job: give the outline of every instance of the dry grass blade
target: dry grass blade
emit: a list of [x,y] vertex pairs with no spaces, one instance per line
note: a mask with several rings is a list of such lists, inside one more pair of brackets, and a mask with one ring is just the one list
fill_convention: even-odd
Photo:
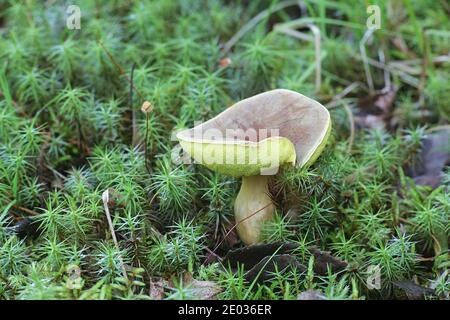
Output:
[[374,29],[368,29],[365,33],[361,41],[360,42],[360,52],[364,66],[365,76],[366,74],[366,79],[369,89],[370,93],[373,95],[375,91],[374,87],[373,80],[371,73],[367,55],[365,46],[367,42],[371,37],[374,31]]
[[312,37],[306,34],[293,29],[292,28],[292,24],[288,26],[284,24],[275,25],[274,30],[304,41],[314,42],[315,48],[315,64],[316,68],[315,79],[315,88],[316,92],[319,92],[321,87],[321,62],[322,58],[321,51],[321,33],[319,28],[313,24],[309,23],[302,23],[300,18],[300,21],[294,25],[296,28],[304,26],[308,27],[315,37]]
[[300,3],[302,1],[285,1],[279,3],[271,8],[262,11],[254,17],[246,24],[223,46],[222,55],[225,56],[231,49],[243,36],[260,22],[275,12],[283,9],[290,6],[295,5]]
[[344,101],[342,103],[347,114],[349,120],[350,126],[350,131],[349,144],[347,150],[350,154],[351,152],[353,147],[355,136],[355,123],[354,119],[353,114],[349,105]]
[[[108,203],[109,205],[109,188],[102,193],[102,199],[108,223],[113,241],[115,246],[118,251],[119,252],[120,252],[120,248],[117,239],[113,225],[110,213]],[[122,272],[123,275],[125,279],[129,280],[128,277],[124,263],[122,258],[119,254],[119,259],[121,264]]]

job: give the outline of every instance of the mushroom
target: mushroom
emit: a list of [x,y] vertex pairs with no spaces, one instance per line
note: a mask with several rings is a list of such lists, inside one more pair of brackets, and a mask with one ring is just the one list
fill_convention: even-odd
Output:
[[242,177],[242,184],[234,208],[238,234],[245,244],[254,244],[259,242],[263,223],[272,219],[275,208],[268,191],[269,177],[277,173],[280,166],[291,165],[306,167],[313,163],[323,150],[331,129],[331,122],[328,110],[319,103],[299,93],[283,89],[277,89],[256,95],[238,102],[215,117],[190,129],[179,132],[177,136],[182,148],[197,162],[216,172],[235,177]]

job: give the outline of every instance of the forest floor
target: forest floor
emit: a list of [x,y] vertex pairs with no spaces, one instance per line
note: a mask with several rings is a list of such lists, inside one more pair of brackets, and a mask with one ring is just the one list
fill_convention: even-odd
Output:
[[[448,246],[450,202],[450,103],[450,9],[446,1],[377,1],[368,9],[365,1],[200,1],[194,0],[116,1],[100,2],[85,0],[76,7],[50,1],[1,1],[0,9],[0,299],[449,299],[450,285]],[[290,89],[315,99],[331,112],[332,132],[321,155],[310,168],[284,167],[270,182],[270,193],[276,205],[275,218],[264,225],[261,245],[245,246],[236,232],[233,208],[241,180],[216,173],[198,164],[179,164],[174,159],[178,143],[174,133],[213,117],[240,100],[276,88]],[[140,111],[144,100],[151,102],[151,110]]]

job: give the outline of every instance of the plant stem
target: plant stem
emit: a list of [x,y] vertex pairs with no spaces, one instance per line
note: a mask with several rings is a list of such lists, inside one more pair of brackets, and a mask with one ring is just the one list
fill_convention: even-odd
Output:
[[[241,188],[235,202],[235,208],[234,208],[237,227],[237,231],[242,241],[246,244],[254,244],[259,242],[261,237],[261,230],[264,222],[272,219],[275,207],[269,195],[268,188],[268,183],[270,176],[264,175],[244,177],[243,176]],[[252,217],[248,217],[257,210],[261,210]]]

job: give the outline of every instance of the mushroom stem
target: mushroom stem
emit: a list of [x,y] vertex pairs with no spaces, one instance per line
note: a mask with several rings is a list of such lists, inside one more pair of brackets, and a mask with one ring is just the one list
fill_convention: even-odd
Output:
[[238,195],[236,199],[234,208],[238,234],[243,242],[248,245],[260,242],[261,230],[264,222],[272,219],[275,207],[269,195],[268,187],[268,183],[270,176],[266,175],[258,175],[256,176],[244,176],[242,179],[242,184]]

